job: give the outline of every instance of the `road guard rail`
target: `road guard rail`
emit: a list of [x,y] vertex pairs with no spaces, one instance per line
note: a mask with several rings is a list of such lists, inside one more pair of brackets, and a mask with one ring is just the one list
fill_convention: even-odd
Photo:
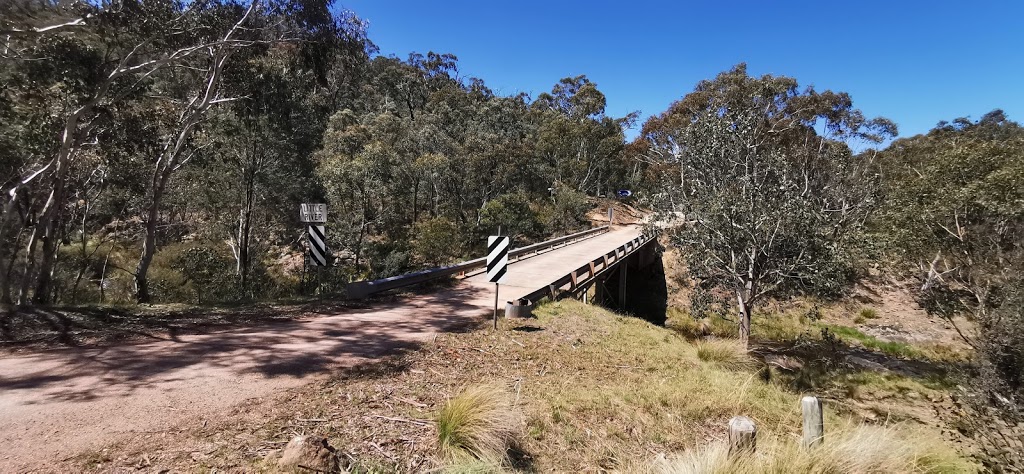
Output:
[[[486,268],[486,257],[479,258],[447,266],[379,279],[353,282],[346,285],[346,291],[349,297],[356,298],[364,298],[372,294],[421,283],[440,278],[456,275],[464,276]],[[509,254],[510,263],[561,246],[566,246],[609,231],[609,226],[604,226],[511,250]]]
[[627,242],[543,287],[536,290],[514,301],[508,301],[509,306],[531,306],[544,297],[557,299],[565,295],[574,295],[581,290],[584,290],[601,275],[605,273],[655,239],[655,235],[641,235]]

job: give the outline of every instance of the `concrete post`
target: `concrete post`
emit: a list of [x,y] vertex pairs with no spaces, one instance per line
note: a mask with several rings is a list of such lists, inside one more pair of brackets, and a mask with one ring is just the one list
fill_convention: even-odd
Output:
[[737,416],[730,419],[728,428],[729,450],[730,455],[735,455],[745,453],[753,453],[756,449],[756,435],[757,431],[756,426],[752,420],[744,416]]
[[804,396],[801,400],[801,405],[803,417],[803,434],[802,445],[805,447],[811,447],[821,444],[823,440],[823,416],[822,403],[817,397],[811,396]]

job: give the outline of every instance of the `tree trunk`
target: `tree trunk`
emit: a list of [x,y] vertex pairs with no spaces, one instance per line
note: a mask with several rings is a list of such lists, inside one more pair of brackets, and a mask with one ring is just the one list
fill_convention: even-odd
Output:
[[38,304],[46,304],[52,301],[52,279],[57,260],[57,252],[60,239],[57,234],[60,230],[64,214],[65,190],[64,179],[62,174],[56,177],[58,181],[55,185],[53,207],[47,212],[43,212],[46,216],[45,226],[43,231],[42,254],[36,288],[33,297],[33,301]]
[[749,343],[751,323],[750,313],[751,307],[748,301],[745,301],[743,293],[739,291],[737,295],[739,315],[739,338],[744,348],[748,347]]
[[415,225],[418,219],[418,192],[420,183],[419,179],[416,179],[412,191],[412,225]]
[[173,169],[173,162],[165,168],[157,168],[153,181],[155,185],[150,202],[148,206],[145,233],[141,255],[137,264],[134,278],[137,303],[149,303],[151,299],[148,283],[148,271],[155,253],[158,212],[167,182]]
[[355,248],[354,262],[355,272],[358,276],[360,269],[360,261],[362,246],[365,234],[367,223],[366,221],[365,208],[362,213],[362,216]]
[[110,249],[108,251],[104,259],[104,262],[102,267],[99,281],[99,285],[100,303],[105,303],[105,287],[106,273],[109,259],[114,247],[114,243],[111,243]]
[[34,279],[35,267],[35,252],[40,233],[40,228],[38,224],[29,237],[29,241],[26,247],[25,264],[21,284],[16,302],[19,305],[25,304],[29,291],[30,282]]
[[12,249],[8,258],[0,262],[0,292],[0,303],[7,304],[12,304],[10,281],[19,253],[17,249],[19,248],[22,242],[22,237],[24,233],[24,225],[12,239],[13,244],[10,248]]
[[236,262],[236,272],[241,290],[246,291],[248,287],[248,277],[250,266],[250,248],[251,222],[254,204],[255,194],[255,180],[243,171],[244,181],[245,181],[241,206],[239,214],[237,234],[235,237],[237,244],[237,251],[235,252]]

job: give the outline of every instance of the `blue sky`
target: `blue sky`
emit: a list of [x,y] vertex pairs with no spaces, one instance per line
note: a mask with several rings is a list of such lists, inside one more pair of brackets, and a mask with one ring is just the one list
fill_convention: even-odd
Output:
[[749,73],[785,75],[797,78],[800,84],[850,93],[856,106],[869,116],[885,116],[899,124],[901,137],[926,132],[939,121],[968,115],[975,119],[995,108],[1003,108],[1011,119],[1024,123],[1024,1],[919,2],[898,0],[841,2],[707,1],[698,2],[524,1],[445,1],[340,0],[341,5],[370,22],[369,35],[384,54],[405,58],[409,52],[449,52],[458,55],[461,75],[479,77],[500,94],[527,92],[534,96],[549,89],[562,77],[585,74],[608,96],[608,115],[622,116],[631,111],[641,111],[641,122],[688,93],[700,79],[709,78],[739,62],[747,62]]

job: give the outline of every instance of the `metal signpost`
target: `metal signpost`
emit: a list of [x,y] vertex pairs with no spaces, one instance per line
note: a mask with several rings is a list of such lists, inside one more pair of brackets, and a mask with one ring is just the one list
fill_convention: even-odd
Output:
[[495,283],[496,292],[493,319],[494,328],[496,331],[498,322],[497,316],[498,306],[498,298],[499,284],[505,281],[507,272],[508,262],[508,254],[510,246],[510,237],[490,236],[488,238],[487,263],[486,265],[488,281]]
[[327,220],[327,209],[326,204],[320,203],[304,203],[300,205],[300,221],[309,224],[307,228],[307,233],[309,248],[308,258],[317,266],[317,292],[319,300],[322,304],[322,289],[321,268],[329,265],[329,255],[326,243],[326,235],[325,224]]
[[[619,198],[623,198],[630,197],[633,193],[629,190],[619,190],[615,193]],[[613,207],[609,205],[608,214],[609,226],[614,225],[614,216]]]

